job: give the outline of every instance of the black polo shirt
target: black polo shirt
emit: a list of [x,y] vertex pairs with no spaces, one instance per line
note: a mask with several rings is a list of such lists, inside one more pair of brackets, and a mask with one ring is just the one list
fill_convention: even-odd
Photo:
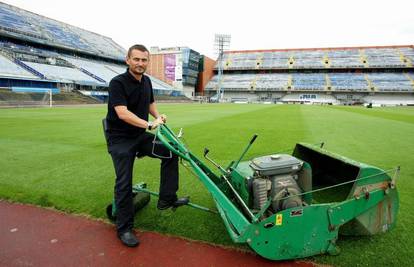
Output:
[[118,142],[126,138],[132,138],[136,137],[145,131],[145,129],[133,126],[125,122],[119,118],[114,108],[116,106],[122,105],[127,107],[127,109],[142,119],[148,121],[149,111],[149,105],[154,102],[153,90],[151,81],[149,77],[145,75],[142,76],[141,81],[136,80],[135,77],[130,74],[128,68],[127,71],[115,77],[110,81],[109,88],[109,94],[107,119],[108,125],[108,135],[111,142]]

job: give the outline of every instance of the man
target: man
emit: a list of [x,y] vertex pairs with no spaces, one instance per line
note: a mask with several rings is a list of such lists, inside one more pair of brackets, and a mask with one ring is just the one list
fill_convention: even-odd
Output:
[[[133,227],[134,214],[132,184],[132,175],[135,156],[145,156],[156,157],[162,159],[161,166],[160,195],[157,207],[162,210],[170,207],[183,205],[188,203],[188,198],[177,199],[178,181],[178,157],[163,146],[154,144],[155,136],[145,130],[154,130],[160,125],[166,122],[166,116],[158,112],[154,99],[151,81],[148,76],[144,75],[149,62],[149,52],[144,45],[133,45],[128,51],[126,62],[128,68],[126,72],[115,77],[110,81],[107,119],[108,150],[112,158],[116,174],[115,189],[115,202],[117,210],[116,219],[116,228],[119,239],[127,246],[133,247],[138,245],[139,241],[132,231]],[[149,113],[156,119],[152,122],[148,121]],[[156,145],[157,154],[152,153]]]

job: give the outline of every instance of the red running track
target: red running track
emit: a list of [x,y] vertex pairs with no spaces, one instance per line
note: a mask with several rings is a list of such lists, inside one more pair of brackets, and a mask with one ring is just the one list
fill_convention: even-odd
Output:
[[0,266],[122,266],[155,266],[159,267],[178,266],[195,266],[199,267],[208,266],[277,266],[282,267],[291,266],[304,267],[317,266],[309,262],[287,261],[279,262],[269,261],[252,253],[228,249],[194,241],[190,241],[177,237],[167,236],[152,232],[145,232],[137,231],[141,244],[135,248],[129,248],[122,245],[116,236],[114,226],[101,221],[93,220],[80,216],[69,215],[58,211],[33,206],[0,201]]

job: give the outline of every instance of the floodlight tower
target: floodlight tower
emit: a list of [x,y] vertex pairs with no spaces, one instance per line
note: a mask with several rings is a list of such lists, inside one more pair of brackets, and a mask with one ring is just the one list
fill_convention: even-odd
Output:
[[223,57],[224,51],[230,50],[229,49],[230,45],[231,35],[227,34],[215,34],[215,39],[214,43],[215,47],[215,50],[218,55],[217,61],[218,63],[218,74],[217,95],[217,102],[221,102],[224,92],[221,86],[222,81],[223,69]]

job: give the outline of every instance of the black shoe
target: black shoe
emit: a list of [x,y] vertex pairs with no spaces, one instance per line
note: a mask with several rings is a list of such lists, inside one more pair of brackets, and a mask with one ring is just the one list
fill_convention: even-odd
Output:
[[140,242],[139,241],[138,239],[132,231],[128,231],[121,234],[118,234],[118,238],[120,239],[123,244],[129,247],[134,247],[138,246]]
[[179,198],[174,201],[167,201],[160,199],[158,201],[157,207],[159,210],[163,210],[167,209],[171,207],[176,208],[183,205],[187,205],[189,202],[189,197],[182,197],[184,198]]

